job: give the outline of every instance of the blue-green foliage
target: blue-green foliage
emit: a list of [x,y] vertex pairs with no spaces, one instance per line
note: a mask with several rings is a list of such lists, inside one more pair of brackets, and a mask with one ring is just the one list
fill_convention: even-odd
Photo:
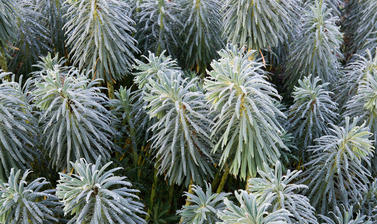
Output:
[[308,146],[312,144],[314,139],[320,137],[325,134],[329,134],[330,130],[329,124],[335,124],[338,116],[337,111],[337,104],[332,99],[334,94],[330,91],[326,90],[329,83],[322,84],[320,78],[309,76],[299,81],[292,94],[294,102],[289,108],[288,117],[289,130],[295,137],[296,142],[303,148],[300,150],[305,150]]
[[65,215],[73,215],[68,224],[79,223],[106,224],[117,223],[129,223],[140,224],[147,223],[140,216],[146,214],[143,210],[144,205],[139,201],[139,197],[136,195],[139,191],[131,188],[132,184],[124,177],[115,175],[115,172],[123,168],[116,168],[108,169],[112,162],[102,165],[99,158],[94,164],[88,162],[84,159],[80,159],[74,163],[70,162],[74,172],[71,174],[60,173],[60,179],[57,186],[57,190],[56,194],[63,204],[63,208]]

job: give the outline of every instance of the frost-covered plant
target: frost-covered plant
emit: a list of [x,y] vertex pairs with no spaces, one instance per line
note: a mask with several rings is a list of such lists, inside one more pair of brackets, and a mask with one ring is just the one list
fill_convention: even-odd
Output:
[[139,7],[139,12],[136,14],[137,28],[136,38],[138,41],[140,48],[145,55],[148,50],[159,55],[162,51],[166,50],[169,55],[176,55],[176,49],[179,44],[179,34],[183,27],[179,17],[181,10],[176,1],[164,0],[143,0]]
[[279,1],[273,0],[255,0],[251,1],[247,0],[226,0],[223,5],[224,25],[224,32],[229,42],[240,47],[245,46],[250,49],[256,50],[265,49],[276,46],[287,38],[293,24],[292,17],[295,11],[296,2],[291,0],[283,0]]
[[198,72],[205,72],[207,67],[213,59],[217,57],[217,51],[221,49],[224,45],[224,41],[222,35],[223,28],[221,10],[221,3],[217,0],[182,0],[180,3],[182,18],[180,20],[184,22],[183,27],[181,32],[183,43],[180,49],[185,51],[181,60],[183,62],[184,68],[194,70]]
[[[14,40],[16,36],[16,20],[14,8],[13,1],[5,0],[0,0],[0,48],[4,49],[8,45],[8,41]],[[2,49],[0,54],[1,56],[5,56],[6,55],[2,55],[6,52],[2,52]]]
[[33,93],[36,106],[41,110],[40,122],[42,126],[43,141],[45,150],[51,160],[52,165],[57,169],[69,168],[70,161],[74,161],[82,157],[89,161],[95,161],[100,155],[104,159],[109,157],[113,147],[112,138],[114,135],[114,131],[110,124],[112,117],[106,106],[109,99],[101,92],[102,88],[98,87],[100,80],[91,80],[81,74],[76,69],[71,69],[67,72],[63,72],[59,66],[54,66],[53,70],[47,69],[43,75],[43,71],[39,76],[35,76]]
[[338,94],[337,101],[344,104],[353,96],[357,93],[359,85],[361,81],[365,81],[368,75],[372,74],[377,72],[377,51],[374,57],[369,49],[366,52],[366,56],[356,55],[354,60],[347,64],[347,66],[345,67],[343,75],[339,81],[340,82],[338,87],[336,87]]
[[233,224],[237,223],[242,224],[287,224],[289,219],[290,214],[287,210],[281,209],[277,210],[273,212],[269,212],[269,208],[271,207],[272,198],[269,196],[264,200],[258,201],[254,194],[250,194],[245,191],[241,190],[239,193],[235,191],[235,196],[237,200],[240,205],[236,205],[227,198],[224,199],[224,203],[226,207],[223,211],[219,211],[218,215],[221,220],[218,224]]
[[330,135],[325,135],[315,140],[316,144],[308,150],[313,153],[309,162],[304,165],[306,168],[302,182],[307,183],[309,188],[307,192],[312,204],[321,214],[325,214],[329,211],[333,210],[342,203],[348,208],[352,202],[359,201],[362,197],[363,193],[367,191],[369,181],[370,173],[367,168],[370,164],[370,162],[374,149],[372,142],[370,138],[372,134],[366,126],[366,124],[358,125],[359,120],[356,116],[351,122],[349,117],[345,117],[345,122],[344,127],[332,125]]
[[108,83],[112,83],[116,80],[122,79],[126,72],[130,69],[134,59],[134,54],[139,51],[136,46],[136,40],[132,37],[132,33],[136,31],[133,26],[135,22],[130,17],[131,11],[126,1],[120,0],[82,0],[80,1],[67,1],[69,7],[65,14],[67,22],[64,26],[67,37],[67,45],[71,48],[70,52],[71,60],[77,65],[80,70],[87,70],[91,71],[91,78],[101,78]]
[[142,145],[148,141],[149,135],[148,128],[150,124],[149,117],[144,109],[145,103],[142,98],[142,91],[140,90],[132,91],[132,87],[128,88],[121,86],[115,93],[115,98],[110,102],[111,106],[111,113],[118,119],[114,119],[112,126],[116,129],[119,136],[119,140],[121,144],[124,144],[124,137],[132,142],[126,146],[131,147],[133,155],[134,162],[137,162],[139,158],[137,152]]
[[[377,68],[376,70],[372,70],[366,73],[366,76],[361,79],[357,87],[357,93],[349,100],[345,106],[346,109],[344,113],[347,116],[359,116],[364,123],[365,121],[370,130],[373,134],[374,142],[375,147],[377,144],[377,91]],[[376,167],[377,169],[377,158],[375,155],[372,161],[372,169],[371,169],[373,176],[377,172]]]
[[40,56],[45,54],[50,50],[50,45],[51,41],[48,35],[48,30],[45,23],[46,18],[42,13],[38,11],[38,5],[36,1],[22,0],[14,0],[15,7],[17,18],[17,35],[11,52],[12,58],[9,63],[9,69],[18,74],[27,74],[31,69],[33,64],[37,62]]
[[337,18],[332,15],[326,3],[316,0],[314,4],[306,9],[303,18],[303,23],[301,28],[301,32],[298,36],[297,39],[292,42],[290,49],[290,54],[287,65],[287,77],[286,86],[292,88],[296,85],[297,81],[303,77],[308,76],[311,74],[319,77],[324,82],[332,83],[338,79],[340,66],[338,60],[341,56],[340,48],[342,41],[342,36],[337,25],[335,23]]
[[210,137],[210,128],[212,122],[209,116],[209,110],[203,93],[195,88],[197,84],[197,79],[188,80],[187,78],[183,78],[180,71],[170,70],[164,73],[160,71],[157,79],[150,79],[146,85],[147,91],[143,97],[147,103],[146,110],[149,116],[157,119],[151,128],[153,135],[151,139],[153,148],[156,155],[156,164],[159,174],[164,174],[171,184],[175,183],[180,184],[184,183],[187,185],[191,182],[200,184],[212,176],[212,167],[213,160],[210,151],[212,148],[212,141]]
[[24,169],[29,167],[29,162],[34,160],[34,157],[37,151],[35,145],[35,141],[34,137],[37,135],[36,126],[37,122],[32,113],[32,109],[27,95],[22,87],[20,83],[14,81],[14,76],[10,73],[5,73],[0,70],[0,156],[0,178],[4,181],[9,174],[11,168],[19,168]]
[[65,55],[65,50],[68,50],[65,45],[66,37],[63,27],[66,22],[66,18],[63,18],[67,8],[65,2],[67,0],[37,0],[37,9],[45,18],[45,27],[49,30],[47,35],[50,40],[51,48],[57,53],[61,55]]
[[54,210],[59,204],[53,190],[44,190],[49,183],[43,178],[38,178],[28,183],[27,178],[31,172],[27,170],[21,177],[21,170],[15,171],[12,167],[7,183],[0,182],[0,222],[10,224],[52,224],[58,221],[54,216],[57,213]]
[[280,160],[284,169],[282,170],[285,170],[285,168],[295,168],[295,165],[299,163],[299,153],[295,139],[295,137],[290,133],[286,131],[282,134],[281,138],[283,142],[286,147],[282,147],[280,150],[281,154]]
[[377,136],[377,69],[370,72],[368,72],[364,78],[358,83],[357,92],[347,103],[345,106],[346,108],[345,115],[352,117],[359,116],[362,121],[365,121],[370,130],[374,135],[374,139],[376,144]]
[[218,217],[217,218],[217,213],[225,208],[223,201],[228,194],[226,193],[213,193],[212,190],[211,185],[207,184],[205,192],[200,186],[192,185],[192,193],[186,192],[184,195],[187,197],[190,204],[182,207],[182,209],[177,212],[182,218],[182,224],[214,224],[218,221],[220,221]]
[[371,183],[369,184],[368,191],[364,194],[362,199],[359,203],[358,205],[360,209],[361,214],[366,215],[370,218],[370,220],[374,222],[375,224],[377,221],[377,179],[376,179]]
[[42,57],[40,57],[40,61],[39,61],[34,65],[32,66],[37,70],[32,73],[32,74],[35,78],[39,78],[42,76],[46,75],[50,71],[62,72],[63,73],[67,72],[71,69],[75,69],[73,67],[65,66],[66,61],[65,58],[61,58],[57,53],[54,57],[50,52],[46,56]]
[[169,73],[180,72],[180,68],[178,67],[177,62],[170,57],[165,55],[165,50],[158,56],[151,52],[148,52],[148,56],[143,56],[146,62],[141,61],[136,59],[136,65],[133,67],[138,71],[134,73],[134,80],[138,87],[144,92],[148,90],[144,87],[149,81],[151,79],[155,80],[155,81],[159,79],[159,74]]
[[275,166],[275,170],[269,168],[265,168],[266,171],[259,170],[258,173],[260,177],[248,179],[248,192],[252,193],[259,200],[263,201],[270,197],[271,206],[269,211],[276,211],[280,209],[284,209],[290,212],[292,215],[287,221],[287,223],[294,224],[294,223],[307,224],[319,224],[315,216],[315,209],[311,206],[308,198],[300,193],[303,189],[307,189],[307,186],[302,184],[295,184],[294,180],[300,175],[301,171],[293,170],[292,173],[289,169],[284,176],[280,162],[277,162]]
[[212,130],[212,137],[219,137],[213,151],[216,152],[221,151],[220,166],[224,167],[225,163],[230,166],[230,173],[243,179],[249,176],[255,176],[258,168],[263,169],[263,163],[272,164],[280,157],[279,146],[285,147],[281,139],[283,130],[278,121],[277,116],[285,117],[283,113],[276,107],[277,102],[280,97],[276,89],[266,79],[266,72],[262,69],[263,63],[248,58],[256,52],[250,51],[246,53],[244,48],[240,50],[235,47],[219,51],[221,59],[210,63],[213,70],[209,72],[209,76],[205,81],[204,87],[208,101],[212,106],[212,110],[216,112],[215,123]]
[[364,54],[368,48],[374,52],[372,53],[377,53],[375,50],[377,46],[377,5],[374,0],[364,0],[362,1],[357,1],[355,11],[351,11],[356,15],[352,18],[356,21],[352,24],[356,29],[355,36],[352,43],[355,50],[360,54]]
[[58,182],[56,195],[62,202],[65,215],[69,214],[73,216],[68,223],[70,224],[77,223],[107,224],[114,223],[133,223],[138,224],[147,223],[139,216],[146,214],[143,210],[144,205],[138,201],[139,197],[135,194],[140,191],[131,188],[132,184],[124,177],[116,176],[115,172],[123,168],[115,168],[107,170],[112,162],[102,165],[99,158],[94,165],[89,163],[84,159],[80,159],[74,163],[70,162],[73,168],[73,174],[60,173],[60,179]]
[[352,206],[348,209],[347,210],[344,206],[340,206],[344,208],[341,211],[339,207],[336,207],[335,212],[331,212],[330,216],[333,218],[331,218],[321,215],[319,216],[324,220],[324,224],[372,224],[373,222],[369,220],[367,216],[366,215],[362,215],[358,212],[355,217],[354,213],[355,213]]
[[321,81],[319,77],[312,77],[311,75],[308,77],[304,77],[304,79],[299,81],[292,94],[295,103],[289,107],[288,118],[289,130],[295,137],[299,145],[305,150],[308,146],[312,144],[314,139],[320,137],[325,134],[329,134],[330,131],[329,124],[334,124],[338,115],[337,112],[337,104],[331,98],[334,94],[330,91],[326,90],[329,83],[321,84]]
[[339,17],[343,16],[342,15],[342,9],[345,7],[342,5],[346,4],[341,1],[343,0],[324,0],[328,5],[330,9],[331,7],[332,13],[333,15]]

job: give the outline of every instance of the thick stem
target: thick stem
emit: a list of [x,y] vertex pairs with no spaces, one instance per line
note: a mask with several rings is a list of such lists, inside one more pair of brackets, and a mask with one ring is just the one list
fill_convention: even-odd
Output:
[[108,95],[109,99],[114,99],[114,87],[112,81],[108,81],[107,84],[108,91]]
[[147,219],[149,219],[151,217],[153,209],[155,196],[156,195],[156,191],[158,180],[158,171],[155,167],[154,170],[154,174],[152,188],[151,190],[150,203],[148,211],[148,215]]
[[248,193],[249,190],[249,182],[252,177],[251,176],[247,176],[246,180],[246,184],[245,189]]
[[[193,186],[193,182],[191,178],[189,187],[188,192],[190,194],[194,193],[193,192],[193,188],[192,190]],[[189,206],[191,203],[189,196],[188,198],[187,196],[185,206]],[[183,222],[183,217],[181,217],[179,224],[182,224]]]
[[6,72],[8,71],[7,62],[5,51],[3,47],[0,47],[0,66],[1,70],[4,70],[2,71]]
[[169,206],[169,210],[168,212],[170,213],[173,207],[174,190],[174,184],[173,184],[169,186],[169,191],[168,189],[169,193],[168,202]]
[[211,184],[213,190],[214,189],[218,186],[218,183],[219,185],[221,171],[219,170],[216,174]]
[[229,176],[230,168],[228,165],[225,165],[225,167],[224,172],[219,185],[216,192],[219,193],[221,193],[224,187],[228,177]]
[[1,165],[0,167],[0,182],[4,182],[3,183],[7,182],[7,176],[3,167]]
[[[188,190],[188,193],[191,194],[193,193],[193,188],[192,190],[193,186],[193,181],[191,178],[190,183]],[[191,204],[190,199],[191,198],[187,197],[185,205],[187,206]]]
[[[138,167],[142,167],[143,163],[143,156],[141,154],[143,153],[140,153],[137,165]],[[142,170],[141,168],[137,170],[137,175],[138,181],[140,181]]]
[[[131,139],[132,149],[132,153],[135,167],[138,167],[139,156],[138,151],[138,149],[136,141],[136,131],[134,127],[131,127],[130,130]],[[130,120],[134,119],[132,117],[128,117],[129,121]],[[138,169],[140,168],[136,168]]]
[[245,190],[248,191],[249,191],[249,187],[250,187],[249,183],[251,179],[256,177],[256,174],[250,175],[251,174],[247,175],[246,182]]

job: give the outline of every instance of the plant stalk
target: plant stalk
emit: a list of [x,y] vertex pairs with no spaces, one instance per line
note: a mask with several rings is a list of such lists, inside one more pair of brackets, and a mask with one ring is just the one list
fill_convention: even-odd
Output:
[[0,50],[0,68],[5,72],[7,72],[8,71],[7,62],[5,51],[3,47],[1,47]]
[[[193,188],[192,190],[193,186],[193,181],[191,178],[189,187],[188,189],[188,193],[191,194],[193,193]],[[189,206],[191,203],[189,196],[188,198],[187,196],[185,206]],[[179,224],[182,224],[183,222],[183,217],[181,217]]]
[[114,86],[112,82],[111,81],[107,81],[109,82],[106,82],[108,91],[108,95],[109,99],[114,99]]
[[150,203],[148,211],[148,215],[147,220],[151,217],[153,209],[155,196],[156,195],[156,191],[158,180],[158,172],[156,168],[154,168],[154,174],[152,188],[151,190]]
[[169,191],[168,189],[169,194],[168,201],[169,206],[169,210],[168,212],[170,213],[172,211],[173,205],[174,189],[175,191],[174,186],[174,184],[173,184],[169,186]]
[[230,169],[230,168],[226,163],[225,167],[224,172],[219,185],[216,192],[219,193],[221,193],[224,187],[226,182],[229,175]]

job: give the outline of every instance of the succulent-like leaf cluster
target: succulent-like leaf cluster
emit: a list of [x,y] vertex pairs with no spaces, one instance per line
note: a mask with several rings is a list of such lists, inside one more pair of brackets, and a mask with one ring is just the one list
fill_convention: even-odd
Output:
[[12,168],[19,168],[23,169],[29,166],[29,162],[34,160],[34,157],[37,151],[35,145],[35,137],[37,133],[36,126],[36,120],[32,114],[32,109],[27,96],[20,83],[14,81],[14,76],[9,73],[0,72],[0,163],[0,176],[2,180],[5,180]]
[[[330,9],[331,7],[331,11],[334,16],[340,17],[342,14],[342,10],[344,7],[344,2],[343,4],[342,0],[324,0],[328,6]],[[310,2],[309,0],[308,2]]]
[[351,97],[357,94],[360,83],[361,82],[366,80],[368,75],[372,75],[377,72],[377,52],[373,57],[370,50],[366,50],[366,56],[356,55],[355,59],[349,63],[347,65],[344,70],[343,76],[341,77],[339,87],[337,87],[338,97],[337,101],[342,103],[346,103]]
[[182,24],[179,19],[180,9],[178,5],[175,1],[165,0],[143,0],[139,7],[139,11],[136,16],[138,24],[137,23],[138,31],[136,35],[140,48],[145,55],[148,50],[159,55],[162,51],[166,50],[169,55],[175,55],[175,50],[179,43],[179,33],[182,29]]
[[32,66],[36,68],[36,70],[32,74],[37,79],[45,75],[50,71],[54,71],[64,73],[69,72],[69,70],[75,70],[75,68],[67,66],[65,66],[66,62],[66,59],[64,58],[59,57],[59,55],[52,56],[50,52],[44,57],[40,57],[40,60],[34,65]]
[[332,217],[332,219],[328,217],[321,215],[319,216],[324,220],[324,224],[372,224],[373,222],[369,220],[368,219],[365,215],[361,215],[360,213],[357,213],[355,217],[355,213],[352,206],[348,209],[344,208],[344,205],[342,210],[341,211],[339,207],[336,207],[335,212],[332,212],[330,216]]
[[359,119],[355,118],[351,122],[349,117],[345,117],[345,123],[344,127],[332,125],[331,132],[329,135],[325,135],[315,140],[316,144],[309,149],[313,154],[309,162],[305,164],[306,169],[304,173],[305,178],[301,181],[308,184],[308,188],[307,192],[312,204],[321,214],[325,214],[329,211],[334,210],[338,205],[342,204],[348,207],[354,202],[361,200],[363,193],[367,191],[369,181],[370,173],[367,167],[370,163],[370,160],[374,150],[373,144],[370,138],[372,134],[364,123],[358,126]]
[[209,107],[207,106],[204,94],[196,89],[197,82],[196,78],[190,81],[182,76],[181,72],[174,70],[170,70],[170,72],[157,74],[159,78],[155,80],[151,78],[146,85],[147,91],[144,96],[144,99],[147,103],[146,109],[148,114],[151,118],[157,117],[157,122],[150,127],[153,132],[152,146],[155,150],[159,174],[163,174],[168,178],[170,183],[175,183],[180,184],[184,182],[187,186],[191,180],[195,183],[201,184],[207,178],[212,176],[212,159],[210,152],[212,145],[212,141],[210,137],[210,127],[212,123],[208,116],[209,112]]
[[206,91],[206,95],[208,100],[212,106],[212,110],[216,112],[215,123],[212,132],[213,137],[220,136],[213,150],[221,152],[220,166],[227,164],[230,166],[230,173],[245,180],[246,176],[255,176],[258,168],[263,169],[263,163],[272,164],[280,157],[279,146],[285,147],[280,137],[284,132],[277,119],[278,115],[284,117],[284,115],[276,106],[277,99],[280,98],[275,88],[266,79],[265,72],[262,68],[263,64],[257,61],[249,60],[249,57],[256,53],[251,51],[246,53],[244,49],[239,50],[235,47],[229,49],[220,51],[220,59],[211,63],[213,70],[209,72],[209,76],[205,81],[204,87]]
[[65,15],[68,21],[64,26],[66,30],[67,40],[67,44],[71,49],[70,53],[72,61],[82,70],[90,70],[92,78],[101,78],[107,82],[111,82],[122,79],[125,74],[131,67],[134,57],[135,52],[139,52],[136,46],[136,41],[131,34],[136,31],[133,26],[135,22],[130,17],[131,10],[126,2],[122,0],[85,0],[81,1],[70,1],[70,5]]
[[[357,51],[356,47],[355,37],[357,34],[358,24],[361,17],[360,10],[360,1],[358,0],[349,0],[348,2],[343,4],[342,15],[344,15],[342,21],[341,20],[342,31],[344,35],[344,51],[346,58],[344,59],[348,60],[353,56],[351,55]],[[341,15],[340,18],[342,17]]]
[[224,19],[224,31],[230,43],[241,46],[239,47],[245,46],[250,49],[259,50],[277,46],[280,41],[283,41],[287,38],[291,28],[293,11],[295,2],[290,0],[284,0],[280,1],[272,0],[255,0],[251,1],[247,0],[226,0],[223,7]]
[[221,3],[216,0],[183,0],[180,5],[182,9],[182,16],[181,21],[184,21],[182,32],[184,38],[182,47],[186,52],[182,61],[184,61],[184,68],[204,72],[212,60],[218,56],[216,52],[224,46],[224,41],[222,36],[223,24],[222,26]]
[[[7,44],[7,42],[12,40],[16,38],[16,32],[15,27],[16,29],[16,23],[14,7],[13,2],[8,0],[0,0],[0,48],[5,48]],[[3,54],[6,52],[1,52],[0,55],[4,56]]]
[[364,0],[362,1],[358,1],[355,7],[357,7],[353,13],[355,13],[355,17],[353,17],[353,20],[356,20],[354,26],[355,24],[356,30],[357,28],[353,42],[354,49],[358,51],[359,54],[364,54],[368,48],[374,52],[372,53],[377,53],[375,50],[377,46],[377,6],[373,0]]
[[147,142],[149,135],[148,128],[151,123],[147,114],[144,108],[146,104],[142,97],[142,90],[131,91],[131,88],[126,88],[121,86],[115,93],[115,99],[111,103],[111,111],[114,116],[119,119],[114,119],[112,125],[118,132],[120,140],[126,138],[132,141],[130,145],[136,157],[137,149],[139,149],[143,143]]
[[137,83],[138,87],[144,92],[149,91],[144,87],[149,81],[151,79],[155,80],[155,81],[159,79],[159,74],[172,73],[179,72],[180,68],[178,67],[177,62],[170,57],[165,55],[165,50],[158,56],[151,52],[148,52],[148,56],[143,56],[146,62],[141,61],[136,59],[136,65],[133,67],[138,71],[134,73],[135,78],[134,79],[135,83]]
[[38,5],[36,1],[20,0],[16,0],[15,3],[18,7],[15,7],[17,18],[17,40],[14,44],[15,47],[13,47],[11,53],[13,57],[8,66],[11,70],[19,74],[28,73],[32,67],[32,65],[38,61],[40,55],[45,55],[50,49],[50,42],[48,30],[45,23],[46,18],[42,13],[38,11]]
[[[377,69],[373,68],[373,69],[365,71],[364,75],[358,83],[357,90],[356,94],[351,98],[349,100],[345,106],[346,109],[344,113],[345,115],[350,117],[359,116],[361,121],[366,123],[372,133],[373,133],[374,145],[375,147],[377,144],[377,91]],[[373,156],[372,165],[371,169],[373,176],[377,171],[377,156]]]
[[250,223],[263,224],[287,224],[289,219],[290,214],[287,210],[281,209],[277,210],[273,212],[268,212],[271,205],[272,200],[270,196],[266,197],[264,201],[258,201],[254,194],[250,194],[245,191],[241,190],[240,192],[235,192],[235,196],[237,200],[240,205],[236,205],[227,198],[223,199],[226,206],[225,210],[219,212],[218,215],[221,220],[220,224],[230,224],[239,223],[246,224]]
[[[377,223],[377,74],[377,0],[0,0],[0,223],[23,224],[29,223],[108,224],[176,223],[211,224],[346,224]],[[133,189],[130,183],[109,160],[119,164],[142,192]],[[174,198],[189,184],[185,205]],[[44,178],[32,179],[45,175],[57,189],[57,198]],[[146,215],[140,199],[148,204]],[[219,193],[224,189],[237,194]],[[29,175],[30,167],[36,174]],[[206,184],[213,179],[212,185]]]
[[301,171],[296,170],[292,171],[288,170],[286,175],[283,175],[280,162],[277,163],[274,170],[267,168],[263,171],[257,173],[261,176],[258,178],[251,178],[248,182],[248,191],[254,195],[259,200],[263,201],[270,197],[271,208],[269,210],[276,211],[280,209],[284,209],[288,211],[292,214],[287,221],[287,223],[317,224],[318,222],[315,216],[315,209],[311,206],[308,198],[300,193],[303,189],[307,189],[307,185],[292,183],[300,175]]
[[337,112],[337,104],[331,98],[334,94],[331,92],[326,90],[329,83],[321,84],[320,78],[310,76],[298,81],[298,86],[294,88],[292,95],[294,99],[294,104],[291,105],[289,109],[288,116],[289,129],[296,138],[296,142],[305,149],[312,144],[314,139],[320,137],[325,134],[329,134],[330,131],[329,124],[334,124],[338,115]]
[[0,222],[10,224],[19,224],[23,223],[34,224],[52,224],[58,221],[55,217],[54,219],[55,212],[54,210],[59,204],[53,190],[44,190],[49,183],[43,178],[38,178],[28,183],[27,178],[31,171],[26,171],[21,177],[21,170],[15,171],[12,167],[7,183],[0,182]]
[[362,121],[365,121],[370,130],[374,135],[374,139],[376,144],[377,136],[377,69],[366,73],[364,77],[359,81],[357,89],[357,93],[347,102],[346,107],[345,115],[352,117],[359,116]]
[[336,23],[337,17],[333,16],[333,15],[325,2],[321,1],[315,1],[315,3],[310,5],[306,10],[303,16],[303,21],[300,34],[292,43],[290,49],[290,54],[287,66],[287,87],[291,88],[296,85],[297,81],[303,77],[311,74],[315,76],[319,76],[322,81],[332,83],[337,80],[340,73],[340,64],[337,59],[343,55],[340,51],[342,36]]
[[139,198],[136,194],[140,191],[131,188],[132,184],[124,177],[116,176],[115,172],[123,168],[115,168],[107,170],[111,164],[110,162],[102,166],[99,158],[95,164],[88,163],[85,159],[81,159],[71,164],[74,170],[73,174],[68,174],[60,173],[60,178],[56,194],[63,203],[65,215],[69,214],[73,215],[68,224],[79,223],[91,223],[95,224],[128,223],[138,224],[147,223],[139,216],[145,214],[142,203],[138,202]]
[[377,221],[377,179],[370,184],[368,190],[363,196],[362,200],[361,200],[359,205],[360,207],[361,214],[368,216],[373,223],[376,223]]
[[44,24],[48,31],[47,35],[50,40],[51,47],[54,51],[60,55],[65,55],[67,48],[65,45],[66,37],[63,27],[66,22],[66,17],[65,19],[63,15],[65,14],[67,8],[65,5],[65,0],[37,0],[37,11],[44,15],[45,19]]
[[211,186],[207,184],[205,193],[200,186],[192,186],[193,193],[186,192],[184,195],[188,198],[190,204],[182,207],[177,213],[183,218],[182,223],[187,224],[214,224],[218,221],[220,221],[218,217],[217,218],[217,213],[225,208],[223,201],[228,194],[226,193],[213,193]]
[[[91,81],[75,69],[70,69],[66,73],[62,67],[55,65],[52,70],[48,69],[35,78],[34,81],[35,86],[33,91],[35,104],[41,111],[40,122],[42,125],[44,147],[51,161],[52,165],[58,169],[70,168],[70,161],[74,161],[82,157],[89,161],[95,161],[100,155],[104,159],[109,158],[113,144],[111,140],[114,134],[113,128],[110,126],[111,118],[111,114],[106,107],[108,99],[101,91],[98,80]],[[44,67],[50,67],[46,64]]]

